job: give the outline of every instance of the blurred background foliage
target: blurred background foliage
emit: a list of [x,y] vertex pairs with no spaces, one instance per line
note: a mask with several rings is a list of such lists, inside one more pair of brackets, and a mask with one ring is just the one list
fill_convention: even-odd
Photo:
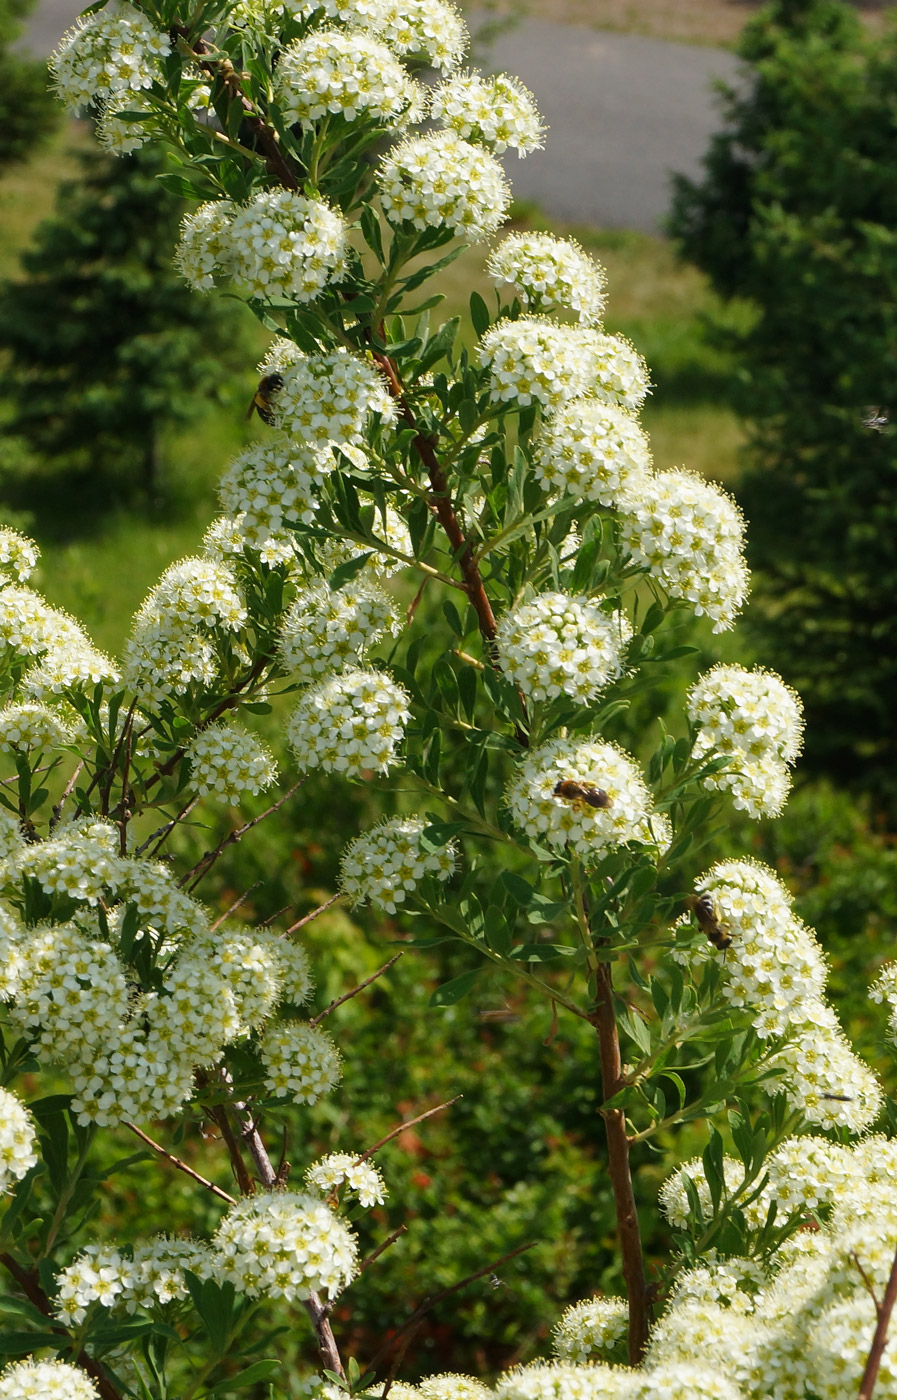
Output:
[[[633,232],[569,229],[609,270],[608,329],[629,335],[647,357],[656,385],[644,415],[659,466],[688,465],[723,483],[745,503],[757,582],[754,601],[734,639],[689,622],[681,638],[696,646],[692,674],[721,658],[770,664],[803,690],[809,755],[783,818],[757,825],[735,817],[695,858],[695,874],[720,857],[745,854],[773,865],[794,892],[799,913],[818,930],[832,964],[832,990],[850,1034],[891,1085],[893,1073],[882,1052],[883,1015],[864,995],[878,965],[891,956],[897,919],[897,823],[895,819],[895,442],[888,413],[897,367],[892,289],[896,271],[893,150],[897,41],[889,36],[867,49],[850,6],[826,0],[781,0],[752,19],[741,41],[746,81],[723,101],[723,130],[710,149],[702,183],[677,182],[670,241]],[[170,268],[180,211],[145,158],[111,164],[82,122],[56,127],[51,115],[28,126],[20,162],[1,168],[0,409],[3,514],[35,535],[47,552],[35,586],[83,619],[102,646],[117,652],[140,600],[168,562],[198,547],[227,458],[265,428],[244,419],[265,337],[236,300],[187,294]],[[365,1252],[404,1223],[409,1231],[355,1284],[334,1319],[347,1348],[369,1356],[420,1302],[526,1242],[534,1247],[436,1304],[408,1346],[397,1374],[407,1380],[435,1369],[485,1372],[550,1351],[549,1329],[565,1304],[599,1290],[620,1291],[593,1041],[586,1027],[552,1019],[515,985],[481,976],[470,998],[442,1010],[429,1006],[434,987],[465,969],[464,952],[448,945],[408,952],[379,983],[335,1012],[330,1028],[345,1052],[344,1085],[328,1102],[284,1117],[295,1176],[320,1152],[368,1147],[401,1121],[461,1094],[452,1106],[398,1137],[380,1155],[391,1196],[359,1224]],[[357,829],[406,804],[399,775],[390,792],[308,779],[298,794],[222,859],[201,892],[218,912],[241,900],[238,918],[297,918],[333,895],[340,847]],[[434,931],[404,915],[386,921],[335,907],[307,926],[320,1010],[413,939]],[[141,1234],[212,1227],[219,1207],[154,1159],[107,1182],[96,1231],[117,1239],[139,1218]],[[688,676],[680,667],[618,719],[615,737],[637,754],[655,742],[658,718],[677,729]],[[699,1125],[639,1150],[639,1197],[649,1203],[672,1163],[703,1148]],[[272,1350],[292,1360],[294,1395],[316,1360],[306,1319],[271,1309]],[[184,833],[177,859],[186,867],[265,804],[243,813],[216,807]],[[477,248],[444,272],[445,314],[464,314],[470,290],[488,290]],[[196,1122],[174,1150],[226,1187],[220,1148]],[[649,1204],[642,1218],[650,1263],[667,1253],[666,1226]],[[1,67],[21,11],[0,11]],[[518,227],[548,227],[537,208],[515,207]],[[106,345],[86,353],[100,313],[110,325]],[[100,428],[84,417],[83,398],[104,415]],[[264,1126],[277,1143],[281,1119]]]

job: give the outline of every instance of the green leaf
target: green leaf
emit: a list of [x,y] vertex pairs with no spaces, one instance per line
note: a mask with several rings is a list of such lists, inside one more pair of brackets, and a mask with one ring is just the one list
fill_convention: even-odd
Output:
[[478,292],[474,291],[470,295],[469,304],[472,324],[478,338],[482,338],[490,324],[490,313],[484,300]]
[[362,209],[360,217],[360,225],[363,237],[368,246],[376,255],[381,263],[385,262],[380,225],[376,214],[370,205],[365,205]]
[[228,1392],[271,1379],[281,1373],[282,1369],[281,1363],[274,1359],[266,1359],[255,1362],[244,1370],[229,1378],[216,1384],[206,1393],[210,1396],[224,1391]]
[[50,1348],[58,1351],[65,1345],[66,1337],[58,1333],[31,1331],[14,1332],[4,1330],[0,1335],[0,1353],[7,1355],[23,1355]]
[[442,606],[443,613],[451,629],[458,637],[463,639],[465,634],[463,624],[455,604],[449,599],[444,599]]
[[212,1280],[201,1280],[189,1270],[184,1270],[184,1277],[195,1308],[206,1329],[214,1350],[223,1353],[231,1330],[236,1291],[232,1283],[218,1284]]
[[346,583],[350,581],[359,574],[367,562],[373,555],[373,551],[369,551],[338,566],[329,577],[329,586],[333,591],[337,591]]
[[474,969],[461,974],[445,983],[434,991],[430,999],[430,1006],[435,1007],[447,1007],[458,1003],[472,991],[479,975],[479,969]]

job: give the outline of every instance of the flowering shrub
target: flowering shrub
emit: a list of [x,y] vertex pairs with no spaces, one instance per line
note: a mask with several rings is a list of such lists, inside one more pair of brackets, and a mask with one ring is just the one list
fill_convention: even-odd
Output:
[[[26,585],[35,548],[7,528],[0,535],[1,748],[11,769],[0,790],[0,914],[5,1080],[24,1094],[46,1072],[55,1091],[25,1107],[13,1088],[0,1091],[1,1186],[12,1195],[0,1253],[27,1328],[8,1355],[57,1353],[0,1369],[0,1396],[202,1397],[278,1381],[280,1366],[237,1338],[271,1298],[306,1311],[326,1374],[307,1381],[325,1399],[391,1384],[423,1302],[373,1356],[345,1357],[331,1319],[352,1309],[346,1293],[396,1236],[362,1260],[347,1198],[374,1210],[386,1197],[374,1153],[419,1117],[361,1151],[333,1115],[333,1152],[304,1164],[304,1190],[288,1181],[303,1148],[284,1131],[274,1165],[267,1119],[335,1092],[342,1070],[337,1008],[388,968],[301,1020],[313,979],[300,928],[275,911],[257,928],[209,913],[196,893],[205,875],[261,817],[234,829],[185,872],[179,839],[207,802],[237,802],[288,775],[321,774],[337,802],[347,783],[379,786],[395,811],[345,845],[337,898],[418,919],[469,964],[433,994],[434,1007],[452,1007],[491,969],[593,1032],[626,1297],[590,1297],[569,1308],[555,1329],[556,1359],[507,1371],[494,1390],[504,1400],[845,1395],[881,1359],[883,1292],[897,1243],[896,1156],[886,1139],[860,1139],[882,1112],[883,1088],[850,1047],[826,994],[826,961],[774,873],[750,861],[724,859],[702,874],[697,848],[728,802],[753,814],[779,810],[802,736],[799,700],[769,672],[719,665],[692,685],[678,735],[651,736],[637,755],[616,742],[613,720],[663,664],[677,660],[671,625],[684,609],[729,629],[747,593],[740,516],[723,491],[686,470],[654,470],[639,414],[650,380],[638,351],[599,327],[606,277],[575,244],[510,237],[491,251],[491,275],[521,296],[469,301],[477,352],[456,349],[456,322],[432,328],[421,287],[471,238],[495,233],[508,203],[507,179],[489,149],[532,150],[543,134],[532,97],[511,79],[458,74],[464,27],[448,6],[357,0],[316,5],[213,0],[193,13],[147,3],[96,10],[63,42],[53,66],[60,95],[166,139],[179,153],[177,187],[195,194],[176,261],[197,291],[225,284],[275,333],[255,400],[266,437],[224,469],[218,517],[196,554],[169,567],[138,610],[120,665]],[[112,1133],[129,1133],[227,1209],[203,1238],[87,1239],[81,1215],[103,1177],[86,1166]],[[669,1176],[660,1194],[676,1247],[648,1285],[629,1150],[638,1142],[664,1146],[682,1124],[705,1125],[706,1151]],[[204,1120],[232,1171],[233,1195],[172,1151],[187,1118]],[[449,1374],[394,1388],[398,1398],[483,1400],[480,1380]],[[449,76],[427,99],[414,71],[427,60]],[[884,970],[873,995],[895,1004],[893,968]]]

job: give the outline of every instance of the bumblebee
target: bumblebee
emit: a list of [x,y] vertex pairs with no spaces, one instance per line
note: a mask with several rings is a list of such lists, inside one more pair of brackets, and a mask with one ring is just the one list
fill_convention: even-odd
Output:
[[251,418],[253,411],[257,412],[260,418],[267,424],[273,424],[274,418],[272,398],[283,386],[283,377],[278,371],[267,375],[262,378],[253,397],[246,415],[247,420]]
[[691,896],[686,902],[693,913],[700,929],[704,932],[711,944],[721,951],[731,946],[732,940],[731,934],[727,926],[719,917],[711,895],[705,892],[699,895]]
[[607,792],[599,788],[573,780],[559,780],[553,791],[553,795],[571,803],[583,803],[588,806],[597,809],[607,809],[613,805],[613,799]]

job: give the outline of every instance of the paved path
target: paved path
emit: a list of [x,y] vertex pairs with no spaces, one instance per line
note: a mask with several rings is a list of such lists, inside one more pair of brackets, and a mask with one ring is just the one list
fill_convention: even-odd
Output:
[[[599,226],[657,230],[669,206],[669,172],[695,173],[718,120],[710,86],[715,77],[733,78],[737,61],[726,51],[615,34],[528,18],[477,54],[481,66],[518,75],[535,94],[549,127],[547,150],[533,153],[522,162],[513,156],[505,160],[517,198],[534,200],[552,217]],[[78,0],[42,0],[28,26],[27,38],[34,52],[46,55],[83,6]]]

